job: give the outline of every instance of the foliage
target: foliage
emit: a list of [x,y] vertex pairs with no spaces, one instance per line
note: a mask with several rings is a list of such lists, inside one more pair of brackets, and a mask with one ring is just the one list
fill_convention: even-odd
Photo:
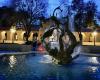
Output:
[[74,23],[76,31],[80,32],[81,31],[81,27],[83,27],[84,23],[85,18],[84,20],[85,7],[85,2],[84,4],[83,0],[73,0],[72,3],[72,9],[74,12],[75,13],[74,18]]
[[[14,9],[13,8],[9,8],[5,6],[4,6],[0,8],[0,26],[7,28],[10,28],[11,27],[11,23],[9,23],[9,20],[13,14],[11,13],[14,13]],[[11,22],[12,22],[12,21],[11,20]]]
[[[15,5],[16,7],[16,11],[17,9],[18,13],[19,11],[21,16],[19,17],[20,21],[22,24],[26,32],[26,41],[28,41],[28,38],[32,29],[32,27],[36,27],[35,26],[34,22],[37,22],[35,21],[41,17],[43,17],[45,13],[44,13],[46,9],[46,3],[44,1],[40,0],[19,0],[21,1],[17,1]],[[40,24],[41,26],[41,23]]]
[[91,1],[89,1],[86,3],[85,4],[84,0],[73,0],[72,3],[72,9],[74,12],[74,26],[76,30],[77,32],[78,30],[80,41],[81,43],[82,41],[82,36],[81,32],[82,28],[93,27],[95,27],[96,23],[96,18],[95,20],[97,8],[95,2]]
[[22,10],[20,11],[26,11],[33,19],[39,17],[43,16],[45,13],[46,15],[45,11],[47,6],[47,2],[44,0],[45,1],[39,0],[20,0],[16,2],[15,7],[16,5],[16,10],[18,11]]
[[95,18],[96,18],[97,7],[95,3],[96,2],[90,1],[86,4],[86,21],[87,27],[95,26],[93,27],[95,27],[96,22]]

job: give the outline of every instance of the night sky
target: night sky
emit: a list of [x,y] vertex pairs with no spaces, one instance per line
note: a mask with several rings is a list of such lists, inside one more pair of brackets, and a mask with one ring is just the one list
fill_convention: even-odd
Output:
[[12,0],[0,0],[0,7],[5,6],[11,6],[12,4]]
[[[60,3],[59,3],[59,0],[48,0],[49,5],[48,5],[48,11],[47,12],[49,15],[52,14],[52,12],[57,6],[59,6]],[[17,1],[17,0],[0,0],[0,7],[2,7],[2,6],[12,6],[13,3],[13,1]],[[95,1],[98,7],[98,9],[100,11],[100,0],[94,0]],[[69,0],[69,2],[71,2],[71,0]],[[88,1],[88,0],[85,0],[85,1]],[[64,1],[66,1],[64,0]],[[68,0],[67,0],[68,1]]]

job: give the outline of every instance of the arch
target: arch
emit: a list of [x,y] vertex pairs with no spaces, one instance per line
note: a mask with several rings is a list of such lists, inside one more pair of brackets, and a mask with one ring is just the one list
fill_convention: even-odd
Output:
[[3,40],[3,44],[6,39],[7,41],[7,32],[6,31],[2,31],[1,34],[1,40]]
[[36,42],[38,35],[37,31],[36,33],[34,33],[32,37],[33,37],[33,42],[35,40]]

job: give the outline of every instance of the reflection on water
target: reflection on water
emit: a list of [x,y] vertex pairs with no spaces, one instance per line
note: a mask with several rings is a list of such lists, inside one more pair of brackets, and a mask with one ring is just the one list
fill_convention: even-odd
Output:
[[98,67],[92,66],[94,67],[89,67],[89,71],[95,73],[97,70],[98,72]]
[[[39,54],[35,56],[32,55],[34,54],[28,54],[26,55],[17,55],[7,56],[3,56],[1,60],[3,62],[0,62],[0,80],[100,80],[100,64],[93,65],[93,64],[98,63],[100,62],[98,61],[100,61],[98,57],[91,57],[81,56],[77,59],[75,59],[75,61],[73,63],[62,66],[64,65],[61,65],[53,63],[53,57],[52,57],[48,55],[41,55]],[[5,79],[1,79],[2,75],[4,77],[2,78],[7,78]]]
[[17,61],[15,56],[10,56],[9,59],[9,64],[12,69],[16,63],[16,61]]
[[97,57],[91,57],[90,59],[89,57],[89,61],[92,63],[94,63],[98,64],[99,63],[97,59]]
[[49,55],[43,55],[43,57],[40,61],[40,63],[53,63],[58,64],[58,60],[53,57]]

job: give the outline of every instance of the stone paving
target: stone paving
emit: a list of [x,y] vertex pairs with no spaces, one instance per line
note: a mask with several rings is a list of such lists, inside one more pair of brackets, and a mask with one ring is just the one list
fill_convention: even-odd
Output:
[[[83,42],[83,45],[94,45],[94,42]],[[95,46],[100,46],[100,42],[95,42]]]
[[[83,45],[94,45],[94,42],[83,42]],[[15,43],[22,44],[26,42],[24,41],[13,41],[14,44]],[[12,41],[8,40],[4,41],[4,43],[12,43]],[[100,42],[95,42],[96,47],[97,46],[100,46]],[[0,43],[3,43],[2,39],[1,41],[0,39]]]

